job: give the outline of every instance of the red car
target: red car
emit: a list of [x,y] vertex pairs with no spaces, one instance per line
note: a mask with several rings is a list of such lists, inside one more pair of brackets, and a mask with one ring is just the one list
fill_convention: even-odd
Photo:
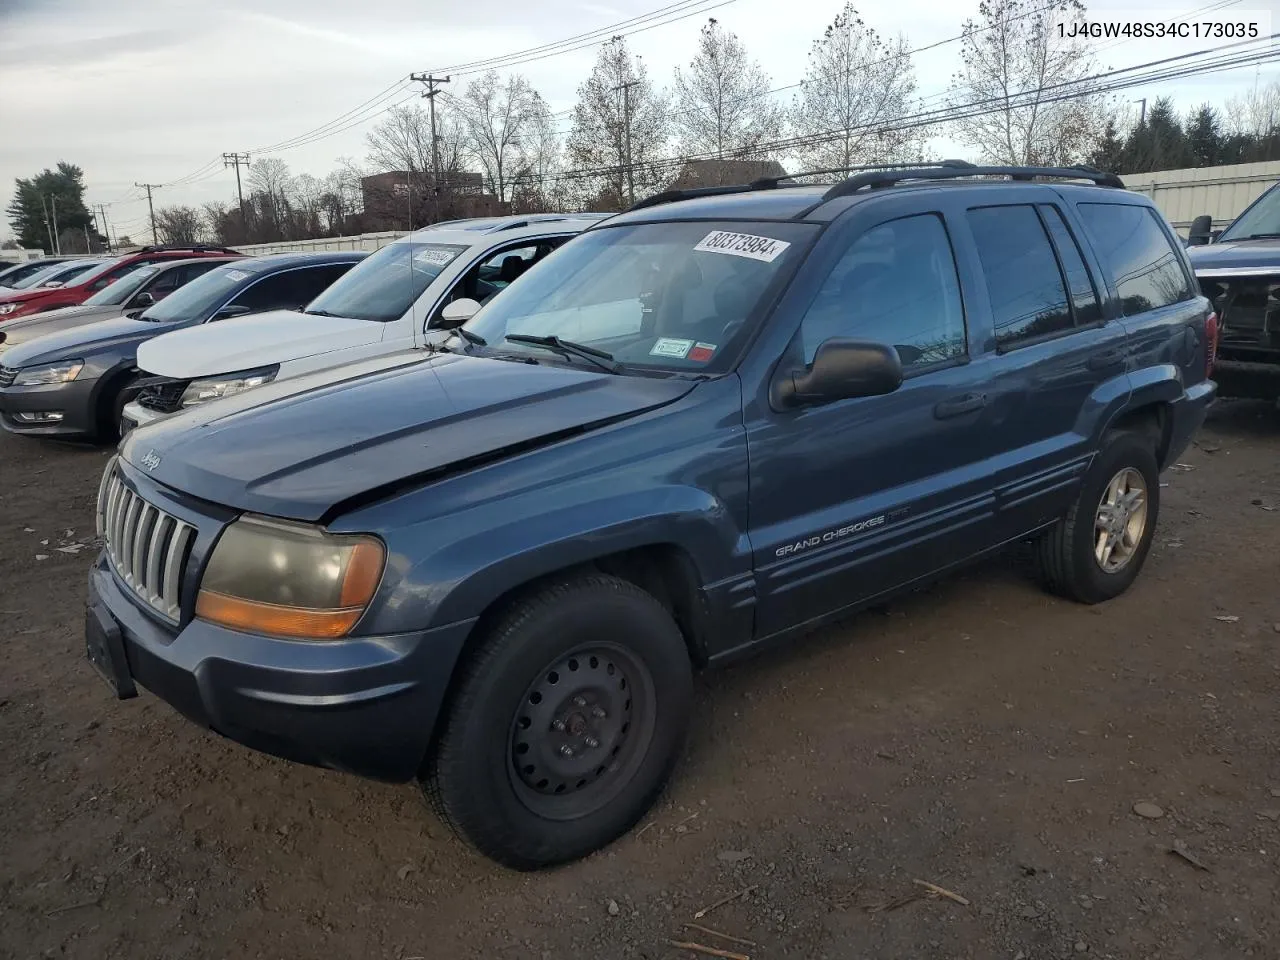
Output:
[[161,261],[209,256],[242,256],[238,252],[224,247],[198,245],[174,246],[149,246],[130,254],[110,260],[58,286],[41,286],[29,289],[13,290],[0,297],[0,325],[7,321],[60,308],[79,305],[91,296],[139,267]]

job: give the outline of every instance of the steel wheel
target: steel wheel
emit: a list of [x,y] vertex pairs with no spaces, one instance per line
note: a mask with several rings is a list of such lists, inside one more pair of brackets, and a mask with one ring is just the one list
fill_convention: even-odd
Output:
[[1095,543],[1094,556],[1099,567],[1106,573],[1116,573],[1128,565],[1135,556],[1146,529],[1148,495],[1147,486],[1142,474],[1134,467],[1125,467],[1115,474],[1104,492],[1095,514]]
[[646,665],[619,646],[604,643],[578,649],[549,666],[527,689],[511,723],[510,768],[512,785],[519,799],[530,810],[549,819],[570,819],[585,816],[601,808],[626,787],[649,748],[654,726],[654,685]]

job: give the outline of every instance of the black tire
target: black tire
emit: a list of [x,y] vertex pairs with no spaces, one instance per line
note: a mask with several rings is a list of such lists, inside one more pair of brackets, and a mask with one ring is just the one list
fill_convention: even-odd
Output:
[[99,425],[97,440],[101,443],[114,446],[122,437],[121,423],[124,407],[133,399],[135,392],[132,388],[136,380],[130,378],[120,383],[118,389],[113,388],[103,399],[100,404]]
[[[1067,515],[1033,544],[1032,557],[1039,578],[1052,593],[1083,603],[1094,604],[1110,600],[1127,590],[1137,577],[1147,557],[1158,520],[1160,494],[1158,465],[1150,436],[1118,430],[1108,435],[1085,476],[1078,496]],[[1144,527],[1130,558],[1123,567],[1113,572],[1106,571],[1095,556],[1096,538],[1095,520],[1099,506],[1113,479],[1125,469],[1137,470],[1146,486],[1146,518]]]
[[692,668],[682,634],[670,614],[655,598],[627,581],[604,575],[586,575],[549,586],[515,604],[491,626],[475,653],[462,668],[423,786],[438,813],[461,837],[487,856],[515,869],[530,870],[580,858],[609,843],[631,828],[659,796],[679,755],[688,724],[692,695]]

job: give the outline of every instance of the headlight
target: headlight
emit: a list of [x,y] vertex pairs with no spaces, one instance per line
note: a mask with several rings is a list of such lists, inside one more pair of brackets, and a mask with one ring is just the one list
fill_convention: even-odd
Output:
[[279,365],[259,369],[234,373],[218,377],[200,379],[192,381],[181,396],[180,405],[184,407],[192,406],[229,396],[271,382],[278,375]]
[[0,316],[4,316],[12,313],[24,306],[24,303],[20,302],[12,302],[8,303],[0,304]]
[[84,365],[82,360],[70,360],[51,365],[20,370],[14,382],[14,386],[20,386],[65,383],[74,380],[82,370]]
[[369,536],[331,534],[312,526],[263,518],[245,517],[231,524],[219,539],[203,575],[196,605],[197,617],[239,631],[305,639],[335,639],[345,636],[361,617],[377,589],[386,559],[381,541]]

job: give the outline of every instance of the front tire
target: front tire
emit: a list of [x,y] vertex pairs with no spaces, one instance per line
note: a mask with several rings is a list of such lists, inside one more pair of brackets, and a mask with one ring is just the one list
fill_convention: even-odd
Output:
[[1054,593],[1082,603],[1094,604],[1110,600],[1127,590],[1138,576],[1149,552],[1159,513],[1159,470],[1149,438],[1133,432],[1110,433],[1086,474],[1077,499],[1065,518],[1039,538],[1033,547],[1033,556],[1040,580]]
[[649,809],[668,779],[685,737],[692,697],[692,671],[684,640],[670,613],[655,598],[627,581],[604,575],[587,575],[550,586],[516,603],[494,623],[463,670],[423,785],[439,814],[461,837],[495,861],[525,871],[584,857],[625,833]]

